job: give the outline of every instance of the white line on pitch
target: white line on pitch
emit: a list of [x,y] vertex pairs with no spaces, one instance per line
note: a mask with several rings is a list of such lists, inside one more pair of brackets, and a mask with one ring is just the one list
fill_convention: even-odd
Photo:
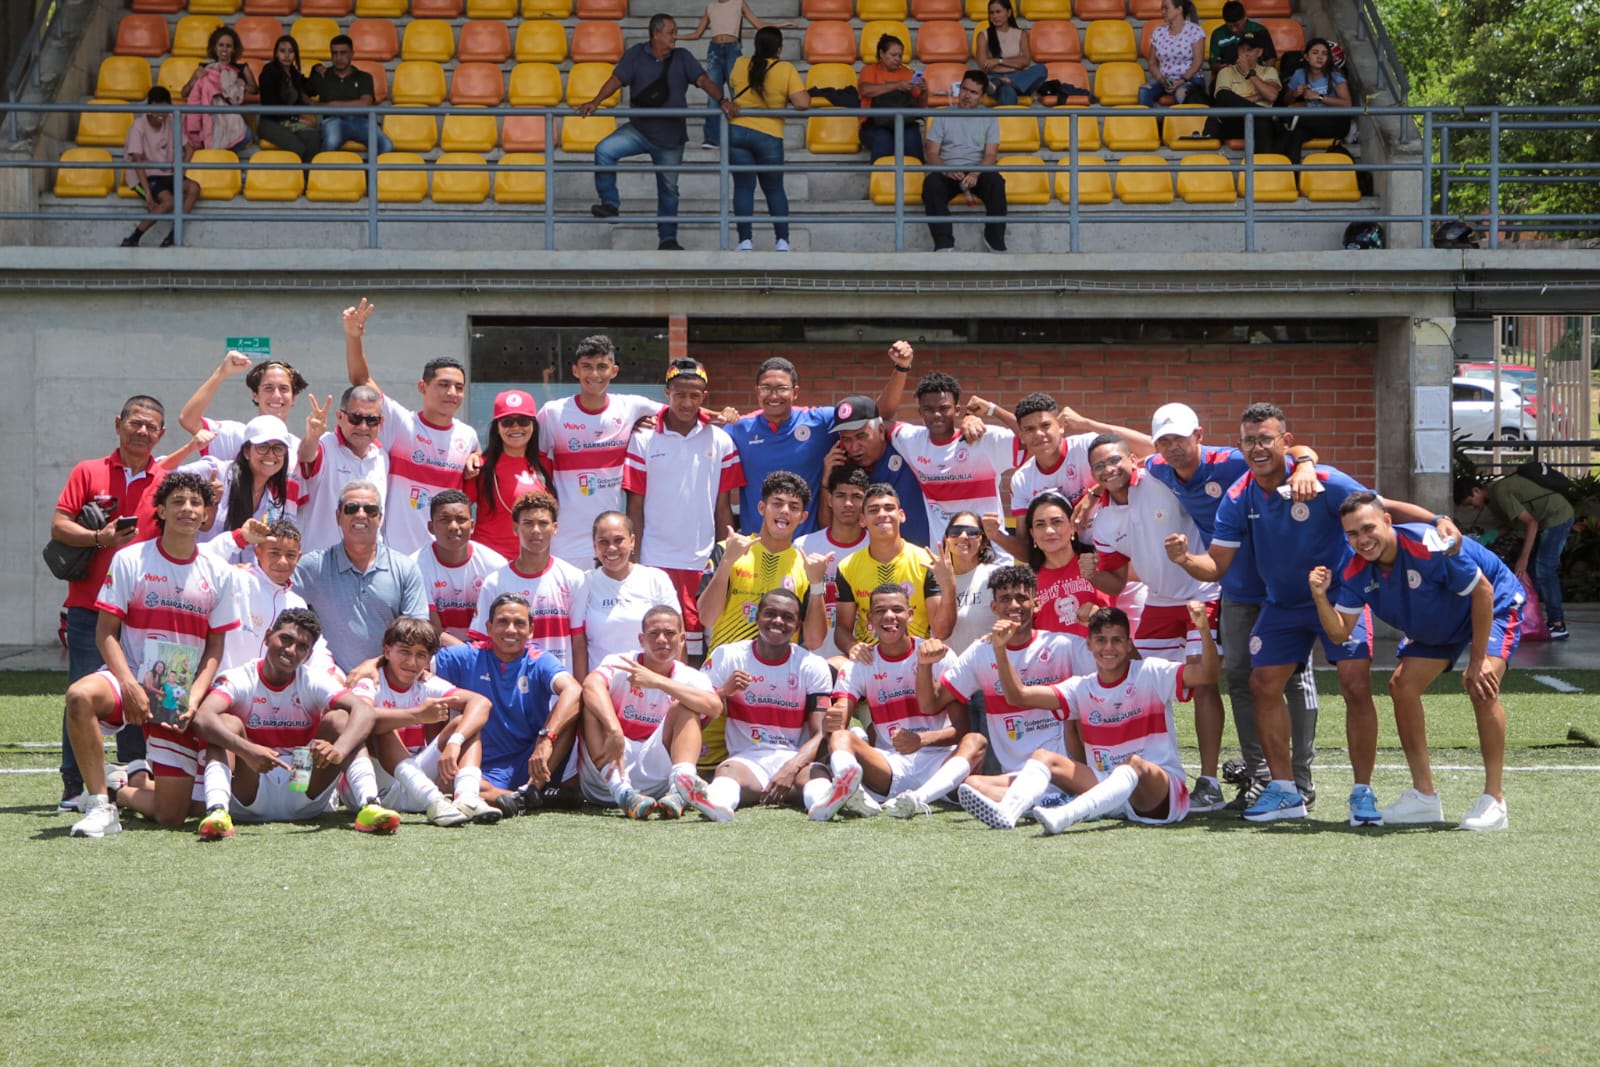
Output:
[[1573,685],[1561,679],[1545,674],[1533,674],[1533,679],[1550,688],[1562,693],[1575,693],[1582,692],[1581,688]]

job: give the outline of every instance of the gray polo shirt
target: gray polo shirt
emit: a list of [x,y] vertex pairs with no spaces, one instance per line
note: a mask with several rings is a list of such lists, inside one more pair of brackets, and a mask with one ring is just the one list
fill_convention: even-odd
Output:
[[986,145],[1000,143],[998,119],[995,115],[980,108],[958,108],[944,111],[934,117],[925,136],[925,141],[939,144],[941,165],[957,170],[982,164]]
[[[666,72],[668,95],[662,108],[683,108],[687,106],[686,89],[705,74],[703,67],[685,48],[674,48],[664,60],[656,56],[647,40],[628,48],[613,69],[613,74],[629,91],[630,95],[641,92],[653,84]],[[664,148],[674,148],[687,142],[687,119],[683,117],[654,117],[646,114],[634,116],[630,121],[650,141]]]
[[341,543],[328,548],[307,553],[298,563],[292,583],[319,618],[325,640],[336,664],[346,671],[381,652],[383,634],[391,621],[402,616],[426,620],[430,613],[424,581],[415,561],[379,544],[371,566],[363,573],[356,569]]

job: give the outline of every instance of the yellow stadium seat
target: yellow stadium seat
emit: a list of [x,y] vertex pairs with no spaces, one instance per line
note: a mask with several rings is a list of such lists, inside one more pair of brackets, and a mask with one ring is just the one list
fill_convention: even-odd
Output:
[[1080,61],[1082,56],[1081,39],[1075,24],[1063,18],[1059,20],[1042,21],[1034,24],[1029,31],[1030,50],[1035,61],[1046,63],[1054,61]]
[[909,57],[912,53],[912,35],[905,23],[897,20],[879,20],[864,23],[860,37],[860,60],[864,63],[875,62],[877,44],[883,34],[891,34],[899,38],[904,46],[905,55]]
[[1313,153],[1303,156],[1300,180],[1300,192],[1309,200],[1319,202],[1335,202],[1358,201],[1361,197],[1357,176],[1351,158],[1340,153]]
[[132,102],[143,102],[151,87],[150,65],[145,58],[134,56],[107,56],[101,63],[98,71],[94,96],[99,99],[108,99]]
[[335,18],[345,18],[351,14],[352,0],[300,0],[300,11],[302,15]]
[[469,111],[449,114],[444,117],[439,143],[444,152],[473,152],[486,154],[493,151],[498,143],[499,134],[496,117],[489,115],[476,115]]
[[[547,129],[545,115],[509,115],[503,121],[501,132],[501,146],[507,152],[543,152],[547,145]],[[556,137],[559,138],[559,124]]]
[[551,62],[519,62],[512,70],[509,89],[509,103],[518,107],[543,107],[554,106],[562,101],[563,91],[560,70]]
[[1068,19],[1072,17],[1070,0],[1021,0],[1019,7],[1021,16],[1028,21],[1064,19]]
[[[586,63],[574,63],[568,72],[566,98],[567,104],[576,107],[592,100],[612,73],[613,64],[590,62]],[[602,107],[611,107],[619,102],[622,92],[618,89],[600,103]]]
[[429,188],[428,169],[422,156],[411,152],[395,151],[382,154],[378,160],[378,198],[380,202],[415,203],[427,198]]
[[331,18],[303,17],[296,20],[290,28],[290,33],[298,44],[302,63],[308,66],[316,62],[327,62],[330,57],[329,45],[333,37],[342,34],[339,24]]
[[436,160],[433,172],[431,199],[437,203],[481,203],[488,197],[491,185],[491,176],[484,157],[475,153],[444,153]]
[[1187,156],[1181,160],[1177,184],[1178,195],[1187,203],[1234,203],[1238,196],[1232,170],[1194,170],[1200,167],[1233,167],[1232,161],[1221,155],[1196,153]]
[[165,17],[153,14],[130,13],[123,16],[118,24],[113,53],[122,56],[134,56],[155,57],[166,54],[171,46],[169,29]]
[[[1253,171],[1253,199],[1257,202],[1293,202],[1299,198],[1294,172],[1290,167],[1290,160],[1285,155],[1263,153],[1254,156],[1254,167],[1280,167],[1285,169],[1266,171],[1257,169]],[[1242,197],[1246,192],[1246,176],[1242,167],[1236,179],[1236,188]]]
[[1216,29],[1224,24],[1220,18],[1202,20],[1202,29],[1206,36],[1208,42]]
[[360,165],[365,162],[359,154],[346,151],[319,152],[314,158],[305,194],[308,199],[314,201],[349,202],[361,199],[367,192],[365,170],[332,170],[320,169],[326,165]]
[[544,204],[546,194],[546,175],[541,171],[522,171],[506,169],[513,167],[544,166],[545,156],[541,153],[523,152],[508,152],[501,156],[497,165],[494,178],[493,195],[496,202],[507,203]]
[[[96,112],[86,110],[80,114],[75,140],[78,146],[93,146],[120,147],[125,143],[128,131],[135,116],[133,112]],[[95,98],[89,101],[90,105],[99,104],[120,104],[120,100]]]
[[806,126],[806,146],[812,154],[851,154],[859,151],[859,120],[851,116],[822,115],[808,118]]
[[518,18],[520,9],[519,0],[467,0],[466,9],[466,18],[471,19],[498,20],[504,21]]
[[1107,148],[1117,152],[1152,152],[1160,149],[1161,141],[1156,118],[1145,108],[1125,106],[1126,113],[1106,116],[1102,124],[1102,134],[1103,142]]
[[238,168],[239,159],[233,151],[222,149],[201,149],[195,151],[192,162],[196,164],[232,164],[231,169],[198,168],[186,171],[186,175],[196,181],[201,186],[201,198],[207,200],[230,200],[238,194],[242,186],[241,174]]
[[53,193],[58,197],[89,198],[105,197],[113,192],[116,180],[110,153],[106,149],[97,147],[68,148],[60,156],[61,162],[74,163],[104,163],[103,167],[84,168],[68,167],[58,168]]
[[396,67],[390,90],[392,103],[402,106],[438,106],[446,97],[447,89],[443,67],[436,61],[403,61]]
[[808,63],[837,62],[854,63],[857,55],[857,40],[847,21],[819,20],[810,22],[806,29],[803,41],[803,53]]
[[162,62],[157,75],[157,84],[168,89],[175,102],[183,100],[183,88],[200,64],[192,57],[170,57]]
[[1163,142],[1168,149],[1180,152],[1200,151],[1205,152],[1215,152],[1221,147],[1218,139],[1195,136],[1203,133],[1207,114],[1206,105],[1194,104],[1180,104],[1174,109],[1182,113],[1167,115],[1162,125]]
[[406,25],[402,39],[402,59],[407,60],[443,63],[453,59],[455,52],[454,31],[449,23],[439,19],[414,19]]
[[506,92],[504,76],[498,64],[483,62],[466,62],[458,64],[450,80],[450,102],[457,106],[497,106],[504,101]]
[[399,37],[394,21],[383,18],[357,18],[350,23],[348,34],[352,39],[354,53],[359,59],[386,62],[395,58],[399,51]]
[[866,22],[875,21],[904,21],[908,15],[907,0],[857,0],[855,13],[856,17]]
[[[1168,169],[1171,165],[1163,156],[1153,155],[1131,155],[1120,159],[1116,172],[1115,189],[1117,198],[1124,203],[1147,203],[1162,204],[1172,202],[1174,196],[1172,175]],[[1146,167],[1163,168],[1158,170],[1132,169]]]
[[[806,89],[811,90],[822,88],[853,88],[857,86],[857,73],[852,65],[844,63],[821,63],[810,66],[806,76]],[[812,108],[833,106],[820,96],[813,96],[811,102]]]
[[1084,55],[1096,63],[1115,61],[1134,61],[1138,59],[1138,41],[1130,24],[1125,21],[1102,20],[1090,22],[1083,35],[1082,46]]
[[1007,114],[1011,110],[1021,110],[1020,104],[995,108],[1000,129],[1000,141],[999,150],[1004,153],[1030,154],[1039,150],[1040,144],[1039,119],[1032,116]]
[[939,62],[965,62],[969,57],[967,37],[960,23],[953,21],[933,21],[920,24],[916,37],[917,59],[922,63]]
[[519,64],[530,62],[559,63],[567,58],[568,46],[567,31],[561,23],[550,19],[537,19],[524,22],[517,32],[515,47],[515,59]]
[[616,130],[616,119],[609,115],[593,115],[588,117],[572,116],[564,117],[560,123],[561,150],[571,153],[591,153],[597,144]]
[[619,23],[608,20],[592,20],[579,21],[572,31],[570,50],[572,59],[576,62],[604,62],[614,64],[620,59],[624,49],[624,39]]
[[1080,151],[1098,151],[1102,146],[1098,119],[1091,116],[1066,114],[1056,114],[1046,118],[1044,122],[1044,141],[1052,150],[1064,153],[1070,151],[1073,125],[1076,124],[1078,141],[1077,146]]
[[355,0],[355,15],[359,18],[375,18],[398,19],[405,17],[409,6],[409,0]]
[[978,23],[986,23],[988,16],[987,9],[989,0],[964,0],[965,15],[968,20]]
[[[305,179],[302,162],[298,154],[285,151],[265,149],[255,153],[250,159],[243,192],[246,200],[257,201],[290,201],[298,199],[304,193]],[[286,165],[285,169],[264,169],[267,164]]]
[[240,0],[189,0],[187,9],[190,14],[202,14],[222,16],[231,16],[237,14],[240,8]]
[[1139,63],[1124,61],[1100,62],[1095,72],[1094,94],[1101,105],[1116,106],[1137,103],[1138,91],[1146,82],[1145,73]]
[[465,23],[462,27],[458,43],[458,59],[463,62],[487,62],[497,64],[503,63],[511,56],[512,40],[506,23],[497,19],[481,19]]
[[572,0],[522,0],[521,11],[523,19],[563,19],[570,18],[572,14]]
[[[895,202],[895,188],[894,157],[886,156],[875,160],[869,182],[869,197],[873,203],[882,206],[892,206]],[[917,172],[906,172],[902,178],[903,200],[908,207],[922,205],[922,187],[925,175]],[[922,160],[907,155],[904,162],[907,167],[922,166]]]
[[[1048,204],[1051,198],[1050,177],[1042,158],[1034,155],[1004,155],[996,163],[1003,168],[1007,204]],[[1037,167],[1037,170],[1025,169]]]
[[433,115],[416,115],[401,113],[392,113],[383,119],[383,130],[398,151],[423,152],[431,151],[437,143],[438,137],[437,117]]
[[911,16],[920,22],[949,20],[960,21],[964,14],[962,0],[911,0]]
[[1074,14],[1077,19],[1086,21],[1107,20],[1124,20],[1126,16],[1125,0],[1077,0],[1074,4]]
[[1064,159],[1055,177],[1055,190],[1057,198],[1063,203],[1070,203],[1075,184],[1079,204],[1106,204],[1112,201],[1112,190],[1111,177],[1104,159],[1094,156],[1079,156],[1076,178]]
[[462,16],[463,0],[411,0],[411,14],[414,19],[454,20]]

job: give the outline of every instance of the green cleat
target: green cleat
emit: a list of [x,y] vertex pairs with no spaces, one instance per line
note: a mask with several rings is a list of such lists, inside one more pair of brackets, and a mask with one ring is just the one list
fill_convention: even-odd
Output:
[[201,840],[221,840],[234,835],[234,826],[229,812],[223,808],[217,807],[209,810],[200,823],[198,829],[198,834]]
[[664,820],[675,820],[681,817],[686,807],[684,799],[676,791],[669,791],[665,796],[655,801],[654,810],[657,817]]
[[374,801],[363,806],[357,814],[353,828],[359,832],[389,834],[394,832],[400,827],[400,817],[397,812],[383,807]]

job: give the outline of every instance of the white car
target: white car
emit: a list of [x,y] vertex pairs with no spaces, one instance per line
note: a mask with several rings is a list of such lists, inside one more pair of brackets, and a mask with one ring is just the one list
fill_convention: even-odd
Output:
[[1515,382],[1501,380],[1498,422],[1497,417],[1493,379],[1456,377],[1452,379],[1452,435],[1457,439],[1480,441],[1499,438],[1531,440],[1536,438],[1536,417],[1527,410],[1527,404]]

